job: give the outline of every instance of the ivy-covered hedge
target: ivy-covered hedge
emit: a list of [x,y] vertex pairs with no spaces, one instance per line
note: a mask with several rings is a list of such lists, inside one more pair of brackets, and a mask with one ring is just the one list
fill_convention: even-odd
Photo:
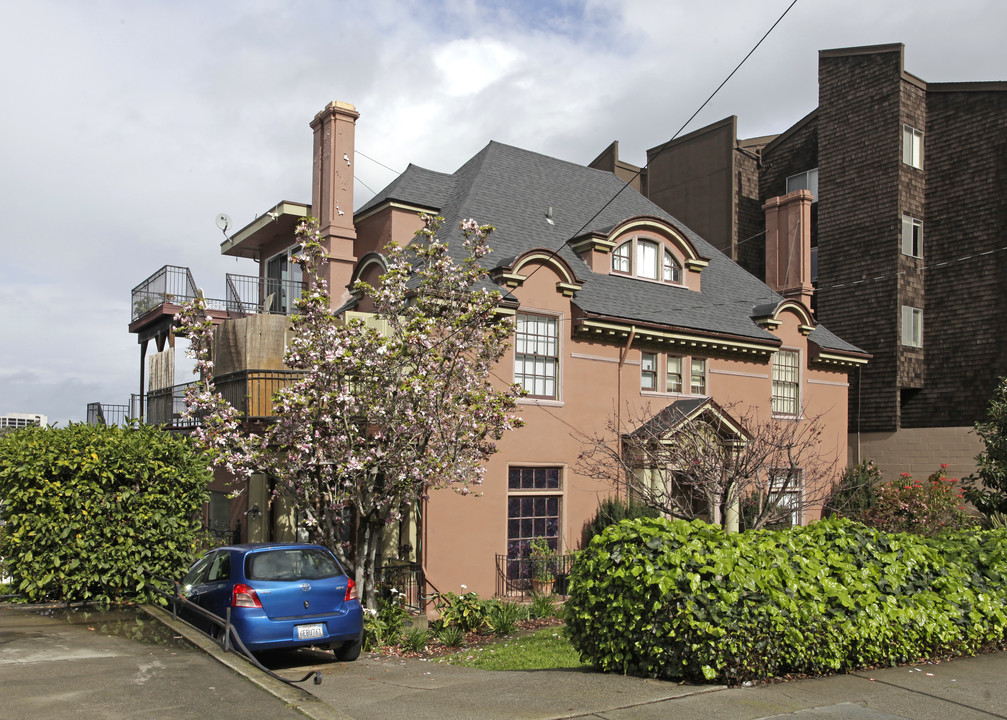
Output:
[[580,553],[572,569],[566,624],[573,644],[585,660],[604,670],[664,678],[734,683],[791,673],[820,674],[866,666],[887,665],[933,657],[969,654],[1002,644],[1007,626],[1007,531],[965,532],[933,538],[884,533],[844,519],[830,519],[794,529],[730,534],[702,522],[642,519],[611,526]]
[[11,589],[31,602],[49,601],[106,603],[150,598],[143,588],[143,568],[168,577],[180,576],[201,534],[197,513],[205,501],[210,477],[206,461],[188,439],[145,425],[128,428],[72,424],[65,428],[28,428],[0,437],[0,500],[6,527],[0,539],[0,550],[12,579]]

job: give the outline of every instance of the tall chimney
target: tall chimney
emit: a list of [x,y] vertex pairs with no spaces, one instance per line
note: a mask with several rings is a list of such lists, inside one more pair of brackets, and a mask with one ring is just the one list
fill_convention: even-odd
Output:
[[771,198],[763,205],[766,225],[765,243],[766,251],[766,283],[775,291],[790,299],[798,300],[810,310],[814,289],[811,282],[811,208],[813,196],[808,190],[797,190],[786,195]]
[[329,256],[329,289],[334,307],[340,305],[350,296],[347,289],[356,260],[354,253],[355,228],[353,222],[353,175],[355,122],[359,115],[352,104],[333,100],[309,123],[314,132],[313,147],[312,212],[319,222],[323,245]]

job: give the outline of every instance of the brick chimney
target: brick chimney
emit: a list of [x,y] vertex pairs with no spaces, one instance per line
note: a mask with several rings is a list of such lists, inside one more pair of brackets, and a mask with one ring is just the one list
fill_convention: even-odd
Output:
[[813,196],[808,190],[797,190],[786,195],[771,198],[763,205],[766,225],[765,243],[766,251],[766,283],[775,291],[787,298],[802,302],[810,311],[814,291],[811,281],[811,208]]
[[355,228],[353,222],[353,177],[355,122],[359,115],[352,104],[333,100],[315,116],[310,125],[314,132],[313,145],[312,213],[319,221],[323,244],[329,254],[329,288],[333,305],[338,307],[350,296],[347,289],[356,260],[354,254]]

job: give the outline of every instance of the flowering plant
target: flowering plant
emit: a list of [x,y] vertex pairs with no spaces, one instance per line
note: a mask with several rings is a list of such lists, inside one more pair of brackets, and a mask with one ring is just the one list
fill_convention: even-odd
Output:
[[963,509],[963,492],[959,480],[947,477],[948,464],[942,464],[939,469],[924,481],[917,481],[908,473],[902,473],[899,479],[878,487],[876,505],[864,514],[864,523],[888,532],[905,532],[927,536],[934,535],[946,530],[955,530],[971,526],[974,522]]
[[383,260],[385,270],[376,286],[357,281],[352,292],[374,309],[370,320],[337,316],[331,307],[327,278],[328,249],[315,221],[304,222],[297,230],[301,251],[292,260],[302,266],[306,287],[291,318],[294,334],[285,351],[284,364],[304,375],[274,396],[273,419],[260,438],[248,434],[234,409],[212,390],[209,346],[212,326],[198,300],[179,317],[194,346],[201,380],[189,397],[189,412],[203,423],[196,436],[214,452],[215,461],[239,478],[260,470],[276,478],[276,491],[293,502],[311,539],[330,547],[353,572],[366,605],[374,608],[377,555],[386,529],[435,488],[449,488],[466,495],[483,480],[483,460],[496,451],[495,440],[523,422],[513,414],[520,387],[493,383],[489,375],[508,347],[514,327],[498,314],[500,295],[488,281],[488,271],[478,262],[490,251],[486,241],[493,227],[462,221],[459,242],[449,245],[438,238],[439,220],[425,216],[425,226],[406,247],[390,246]]

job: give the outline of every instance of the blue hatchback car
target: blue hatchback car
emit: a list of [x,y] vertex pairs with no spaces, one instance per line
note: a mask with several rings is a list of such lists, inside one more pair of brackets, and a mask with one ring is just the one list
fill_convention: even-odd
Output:
[[182,582],[181,592],[190,601],[222,618],[230,607],[232,624],[250,652],[312,645],[332,648],[339,660],[350,661],[359,657],[362,641],[363,613],[353,580],[349,578],[333,554],[323,546],[309,544],[270,543],[225,546],[209,551],[192,565]]

